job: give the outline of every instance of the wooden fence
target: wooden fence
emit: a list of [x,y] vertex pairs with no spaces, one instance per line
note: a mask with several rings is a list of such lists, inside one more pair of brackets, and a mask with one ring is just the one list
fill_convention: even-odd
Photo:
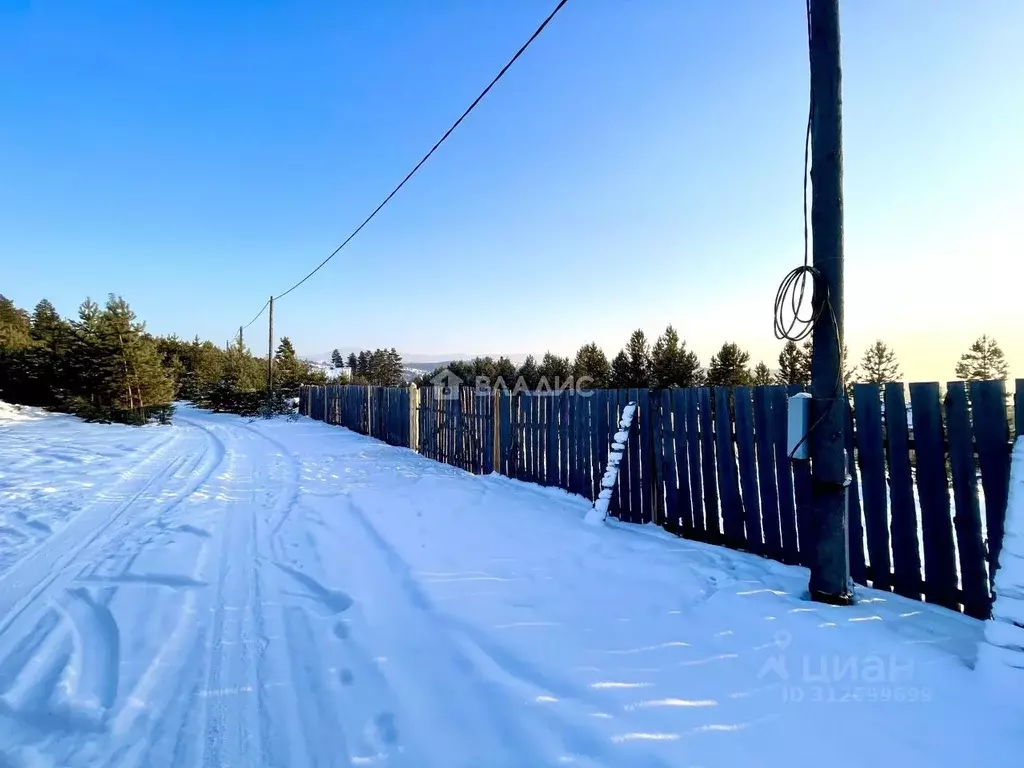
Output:
[[410,431],[410,391],[406,389],[349,385],[345,386],[302,387],[300,393],[299,412],[314,419],[341,426],[396,446],[411,447],[413,443]]
[[[810,547],[811,479],[808,464],[786,458],[787,398],[800,387],[599,390],[526,393],[391,389],[348,386],[303,388],[300,408],[304,414],[419,451],[425,456],[478,474],[497,472],[516,479],[561,488],[594,500],[598,494],[611,439],[626,402],[639,403],[609,513],[626,522],[655,523],[683,537],[748,551],[791,564],[806,564]],[[1002,542],[1009,474],[1010,428],[1004,382],[954,382],[942,387],[934,383],[855,384],[848,408],[849,502],[851,573],[856,582],[982,617],[989,614],[991,577]],[[1024,380],[1015,382],[1015,434],[1024,434]]]

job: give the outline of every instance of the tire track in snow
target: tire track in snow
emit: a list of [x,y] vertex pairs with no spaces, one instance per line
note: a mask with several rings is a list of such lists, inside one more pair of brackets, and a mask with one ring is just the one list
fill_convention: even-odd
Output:
[[[136,579],[125,570],[145,551],[152,540],[132,538],[132,533],[152,525],[167,531],[166,518],[184,502],[210,483],[211,478],[227,459],[230,465],[232,458],[222,440],[201,422],[185,418],[181,422],[194,428],[203,436],[205,448],[189,473],[187,484],[155,510],[152,517],[142,520],[121,539],[110,543],[119,547],[133,545],[120,575],[110,578],[116,583],[158,583],[175,588],[173,594],[182,598],[174,623],[133,686],[122,698],[119,709],[112,713],[107,740],[90,753],[87,763],[128,768],[154,765],[151,754],[162,748],[172,732],[171,723],[178,722],[180,731],[187,723],[188,709],[179,705],[186,685],[193,683],[187,672],[197,669],[201,656],[195,654],[200,625],[198,615],[206,590],[194,587],[205,586],[204,578],[208,561],[222,554],[217,546],[217,540],[201,528],[197,536],[201,541],[191,574],[153,579],[151,574]],[[178,678],[175,685],[165,685],[169,673]]]
[[[257,515],[255,507],[257,469],[247,452],[232,449],[229,469],[222,477],[235,486],[234,501],[244,503],[224,506],[221,511],[222,523],[218,538],[218,571],[215,590],[208,596],[210,624],[203,646],[206,658],[203,690],[194,691],[202,731],[199,765],[213,767],[230,764],[264,766],[263,747],[264,742],[263,723],[259,709],[259,698],[262,684],[256,659],[262,651],[262,642],[257,633],[256,596],[251,576],[256,558],[252,524]],[[250,484],[248,492],[240,496],[239,484],[244,481]]]
[[153,472],[142,477],[142,482],[136,486],[131,481],[143,468],[159,464],[173,447],[181,441],[182,435],[176,431],[158,450],[127,472],[114,489],[120,496],[123,492],[128,497],[110,509],[109,493],[104,494],[84,509],[67,525],[11,568],[0,580],[0,636],[5,635],[21,614],[37,601],[38,597],[63,575],[69,565],[102,535],[152,487],[172,474],[176,467],[174,459]]
[[[271,478],[281,489],[268,514],[254,521],[261,550],[270,554],[261,560],[257,580],[260,603],[266,610],[259,615],[261,631],[267,642],[261,661],[264,684],[260,691],[261,711],[268,722],[267,735],[280,728],[280,737],[268,741],[267,762],[325,766],[344,766],[382,762],[394,767],[407,765],[398,745],[399,731],[395,723],[395,698],[379,670],[378,662],[353,642],[344,616],[355,607],[349,594],[310,575],[322,571],[323,562],[314,533],[328,529],[323,519],[300,502],[302,467],[288,447],[261,431],[243,426],[254,438],[267,444],[283,460],[274,464],[283,473]],[[292,558],[288,547],[299,546],[300,558]],[[274,627],[275,635],[267,635],[268,627]]]
[[[253,553],[264,552],[266,556],[258,555],[254,576],[257,601],[256,623],[262,643],[257,662],[261,684],[255,690],[266,744],[264,759],[268,764],[321,765],[351,766],[348,743],[350,736],[339,720],[339,710],[345,707],[338,696],[324,699],[323,692],[333,688],[333,680],[327,679],[315,626],[309,620],[308,613],[290,604],[290,595],[281,589],[281,581],[290,577],[276,568],[268,569],[263,566],[270,563],[287,565],[284,532],[299,505],[300,466],[286,446],[257,429],[238,424],[253,442],[264,443],[282,458],[283,476],[270,478],[267,487],[275,490],[265,504],[269,514],[252,520]],[[299,581],[313,600],[325,597],[309,583]],[[342,595],[335,595],[332,604],[336,610],[345,603]]]
[[[153,583],[143,575],[136,579],[126,570],[151,540],[140,541],[136,533],[183,502],[210,478],[223,456],[222,445],[202,432],[205,447],[186,473],[179,472],[196,452],[191,451],[174,459],[154,473],[95,530],[81,542],[60,554],[62,566],[29,593],[34,596],[8,623],[4,638],[23,637],[0,664],[10,661],[30,667],[45,655],[46,638],[28,658],[17,650],[32,642],[31,637],[43,630],[55,638],[68,638],[69,651],[56,678],[37,680],[38,696],[52,703],[52,708],[64,717],[38,729],[41,743],[50,743],[54,750],[68,731],[95,731],[99,737],[74,744],[60,762],[70,764],[71,756],[82,756],[86,764],[102,764],[98,752],[110,751],[113,736],[123,728],[132,711],[142,709],[138,688],[159,663],[167,643],[120,708],[114,708],[117,701],[121,630],[108,606],[122,583]],[[39,623],[27,633],[19,634],[16,627],[25,626],[40,609],[58,615],[57,625],[48,630]],[[73,567],[87,558],[94,563],[120,562],[123,572],[110,578],[96,575],[96,565],[82,569]],[[180,448],[183,440],[197,433],[187,427],[180,430],[159,455],[150,457],[150,461],[164,456],[171,448]],[[158,482],[166,483],[155,503],[147,504],[146,491]],[[82,577],[81,582],[109,584],[99,589],[85,586],[70,587]],[[124,517],[125,525],[112,531],[115,522]],[[113,559],[102,555],[112,552],[118,554]]]

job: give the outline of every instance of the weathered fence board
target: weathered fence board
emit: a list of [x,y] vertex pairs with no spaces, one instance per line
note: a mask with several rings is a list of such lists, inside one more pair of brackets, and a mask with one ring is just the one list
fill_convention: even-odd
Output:
[[770,388],[760,387],[753,390],[753,412],[757,467],[758,487],[760,496],[761,524],[764,542],[764,554],[769,557],[781,560],[783,556],[779,509],[779,498],[775,466],[774,427],[771,408]]
[[845,447],[847,454],[847,470],[851,480],[849,490],[848,536],[849,543],[851,577],[856,583],[868,584],[865,550],[865,537],[860,487],[860,473],[857,465],[856,458],[852,404],[847,400],[846,408],[847,422],[845,436]]
[[742,500],[743,521],[747,551],[759,554],[764,553],[764,545],[762,527],[762,515],[759,496],[755,441],[752,397],[750,387],[739,387],[734,390],[735,432],[739,471],[740,488]]
[[886,383],[884,393],[887,461],[890,475],[890,497],[891,533],[895,592],[919,600],[923,592],[922,569],[919,542],[919,527],[913,489],[913,475],[910,459],[909,434],[904,387],[902,383]]
[[958,605],[955,551],[950,514],[950,500],[943,443],[942,420],[938,385],[933,383],[910,384],[915,441],[917,487],[920,502],[925,561],[925,589],[930,601],[955,609]]
[[711,391],[707,388],[697,388],[696,393],[696,405],[701,445],[701,461],[706,532],[707,540],[713,543],[720,543],[722,536],[722,527],[720,518],[715,449],[711,400]]
[[774,450],[779,509],[782,553],[781,561],[794,565],[800,561],[792,461],[789,457],[787,447],[788,417],[787,394],[786,388],[782,386],[770,386],[767,390],[771,404],[771,416],[774,426]]
[[743,523],[743,512],[737,475],[735,445],[732,432],[732,417],[730,405],[731,389],[724,387],[715,387],[713,391],[714,398],[713,403],[715,450],[721,514],[723,527],[723,542],[728,546],[741,549],[745,543]]
[[960,578],[965,612],[975,617],[987,617],[990,606],[990,592],[985,560],[985,553],[976,483],[976,470],[971,441],[970,411],[964,382],[952,382],[947,385],[946,406],[946,423],[949,440],[949,456],[955,512],[954,525],[959,556]]
[[[877,589],[888,590],[892,588],[889,520],[881,400],[881,391],[877,384],[864,383],[853,385],[854,405],[857,416],[856,446],[861,471],[865,530],[872,585]],[[854,544],[859,542],[851,527],[851,551],[855,548]]]
[[694,535],[697,540],[708,541],[708,525],[705,507],[706,497],[703,486],[703,474],[702,445],[698,412],[698,399],[697,390],[686,388],[679,412],[685,422],[688,471],[690,478],[690,490]]
[[672,428],[676,455],[674,462],[677,488],[675,496],[682,535],[689,537],[693,536],[694,527],[689,460],[689,447],[686,429],[686,400],[690,390],[682,389],[667,390],[671,393]]
[[675,434],[672,421],[673,417],[673,389],[665,389],[660,392],[659,405],[661,418],[659,426],[660,438],[659,452],[660,458],[660,478],[663,489],[663,517],[660,523],[669,531],[678,534],[682,533],[681,517],[679,509],[678,481],[676,470],[677,448],[675,444]]
[[1006,395],[1004,381],[977,381],[970,384],[970,394],[973,416],[974,434],[986,503],[986,518],[988,541],[989,573],[994,576],[1002,546],[1003,526],[1009,483],[1010,455],[1008,450],[1009,432],[1006,409]]

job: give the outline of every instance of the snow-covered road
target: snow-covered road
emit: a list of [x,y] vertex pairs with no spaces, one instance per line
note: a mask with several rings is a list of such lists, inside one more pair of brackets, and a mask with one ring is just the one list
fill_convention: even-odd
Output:
[[497,477],[478,478],[337,428],[306,420],[255,422],[180,408],[174,427],[134,429],[88,425],[63,416],[0,425],[0,766],[407,766],[411,768],[539,768],[543,766],[707,766],[1018,765],[1024,746],[1024,723],[1019,714],[993,710],[970,669],[982,624],[938,609],[866,590],[855,608],[830,608],[802,601],[806,572],[740,554],[674,539],[648,527],[586,526],[582,500]]

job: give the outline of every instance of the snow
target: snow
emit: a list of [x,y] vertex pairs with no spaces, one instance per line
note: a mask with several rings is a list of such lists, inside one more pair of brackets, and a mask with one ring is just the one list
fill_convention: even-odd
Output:
[[595,525],[603,523],[607,518],[615,484],[617,479],[621,462],[623,458],[629,431],[636,408],[636,403],[630,402],[624,407],[619,424],[619,430],[615,433],[609,453],[605,474],[602,479],[601,490],[591,509],[586,515],[585,520],[588,524]]
[[578,498],[494,475],[480,478],[311,419],[252,421],[180,407],[173,427],[133,429],[56,418],[13,422],[0,431],[0,520],[33,538],[0,532],[0,765],[7,766],[403,766],[411,768],[472,768],[734,766],[1015,765],[1024,743],[1019,715],[993,706],[991,686],[971,669],[985,624],[946,610],[863,588],[857,606],[840,608],[805,602],[806,570],[677,538],[651,526],[581,525],[590,505]]
[[1004,537],[994,581],[995,597],[991,619],[986,622],[985,640],[979,649],[978,669],[989,677],[994,685],[1005,688],[1019,705],[1024,697],[1020,693],[1024,688],[1024,437],[1019,437],[1014,445],[1011,463],[1011,474]]
[[49,417],[54,415],[40,408],[10,404],[0,400],[0,426],[11,422],[35,420]]

